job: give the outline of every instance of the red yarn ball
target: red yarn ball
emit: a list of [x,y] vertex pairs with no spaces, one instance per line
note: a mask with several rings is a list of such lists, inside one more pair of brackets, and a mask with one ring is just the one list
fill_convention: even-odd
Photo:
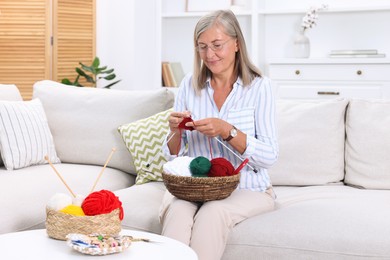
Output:
[[97,191],[90,194],[85,198],[81,206],[86,216],[91,216],[109,213],[118,208],[120,209],[120,213],[119,217],[121,221],[124,216],[122,204],[118,197],[112,192],[107,190],[100,190],[102,191]]
[[178,127],[181,129],[189,130],[191,131],[195,129],[192,127],[191,127],[184,125],[188,122],[193,122],[192,118],[190,117],[185,117],[180,123]]
[[235,170],[233,165],[226,159],[222,157],[218,157],[220,158],[215,158],[210,161],[211,163],[211,167],[208,173],[208,176],[211,177],[217,177],[228,176],[233,175]]

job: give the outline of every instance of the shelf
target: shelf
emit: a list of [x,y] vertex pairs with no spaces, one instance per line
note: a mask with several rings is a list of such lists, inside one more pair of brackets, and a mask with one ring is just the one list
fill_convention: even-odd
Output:
[[[248,9],[237,10],[231,9],[235,14],[239,16],[246,15],[252,15],[253,13],[263,15],[272,15],[295,14],[299,14],[306,13],[309,9],[305,9],[299,8],[301,9],[289,9],[283,10],[277,9],[271,10],[273,9],[261,9],[257,11],[253,12],[252,10]],[[390,4],[389,6],[385,6],[379,7],[377,6],[359,7],[331,8],[325,10],[319,11],[322,13],[338,13],[369,12],[373,12],[390,11]],[[182,12],[175,12],[163,13],[162,16],[164,18],[172,18],[189,17],[193,17],[198,18],[210,12],[188,12],[184,11]]]
[[[329,8],[325,10],[319,11],[322,13],[339,13],[346,12],[344,13],[363,12],[373,12],[390,11],[390,5],[386,6],[375,6],[359,7],[355,7],[333,8]],[[308,9],[304,9],[300,8],[301,9],[288,9],[284,10],[276,9],[259,10],[258,13],[261,14],[267,15],[290,14],[300,14],[305,13],[309,10]]]
[[290,58],[272,58],[274,59],[269,59],[269,64],[390,64],[390,58],[335,58],[310,58],[306,59]]

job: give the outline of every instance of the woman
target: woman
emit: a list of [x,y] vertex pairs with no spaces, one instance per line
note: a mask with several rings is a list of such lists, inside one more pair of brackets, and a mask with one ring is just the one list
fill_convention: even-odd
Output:
[[[169,121],[170,132],[166,140],[172,139],[164,146],[164,151],[171,159],[185,154],[191,157],[203,156],[210,159],[220,157],[227,158],[236,168],[243,162],[237,155],[249,159],[250,167],[245,167],[241,172],[240,182],[237,189],[226,199],[208,202],[201,204],[181,200],[169,195],[165,196],[159,216],[163,226],[162,234],[181,241],[194,249],[200,260],[216,260],[222,257],[229,232],[234,225],[248,218],[275,209],[271,182],[266,170],[277,161],[278,153],[274,115],[275,111],[273,95],[269,79],[262,76],[259,70],[249,60],[243,36],[237,19],[231,11],[220,10],[204,16],[197,23],[194,33],[195,56],[193,73],[185,77],[181,83]],[[193,127],[193,131],[180,129],[179,125],[185,117],[190,117],[195,121],[186,123],[186,127]],[[225,143],[228,149],[219,142]]]

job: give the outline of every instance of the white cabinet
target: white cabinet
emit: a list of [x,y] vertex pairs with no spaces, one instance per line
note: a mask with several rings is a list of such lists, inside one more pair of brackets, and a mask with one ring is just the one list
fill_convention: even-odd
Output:
[[337,97],[356,98],[390,98],[390,59],[382,59],[370,58],[368,59],[287,59],[271,60],[268,68],[269,76],[273,81],[277,90],[277,97],[282,98],[311,99],[316,98],[333,98]]

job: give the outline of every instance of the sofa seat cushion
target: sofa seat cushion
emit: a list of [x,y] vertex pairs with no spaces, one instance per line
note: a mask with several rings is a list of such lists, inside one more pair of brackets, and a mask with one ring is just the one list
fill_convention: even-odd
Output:
[[245,255],[245,259],[340,259],[373,258],[390,259],[390,227],[389,223],[390,215],[390,191],[372,190],[362,190],[341,185],[331,186],[293,187],[276,187],[275,190],[278,197],[276,211],[254,217],[239,224],[235,227],[230,235],[223,260],[233,260]]
[[[3,167],[0,168],[0,185],[1,197],[0,224],[0,234],[10,232],[36,228],[44,228],[46,216],[46,205],[50,198],[57,193],[61,193],[70,194],[70,193],[49,164],[44,165],[39,165],[12,171],[8,171]],[[55,164],[55,167],[68,185],[75,194],[88,195],[102,169],[101,166],[66,164]],[[107,167],[104,171],[100,179],[95,188],[95,191],[105,189],[115,191],[134,184],[135,177],[119,170]]]
[[166,190],[165,185],[161,182],[149,182],[141,185],[137,185],[124,189],[116,191],[115,194],[121,199],[124,211],[124,218],[122,222],[122,227],[124,228],[145,231],[160,234],[162,229],[162,228],[159,222],[159,210],[164,194]]

